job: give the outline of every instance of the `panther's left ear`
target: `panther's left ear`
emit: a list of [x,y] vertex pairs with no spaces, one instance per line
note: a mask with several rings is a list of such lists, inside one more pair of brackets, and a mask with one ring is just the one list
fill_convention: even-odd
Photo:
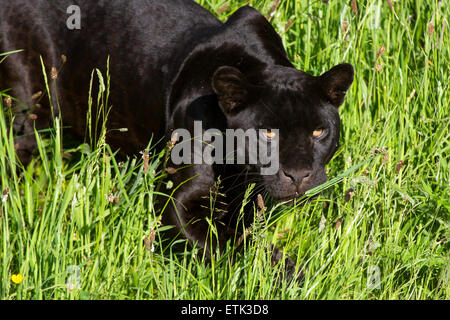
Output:
[[320,76],[320,82],[328,99],[333,105],[337,107],[341,105],[344,101],[345,96],[346,92],[352,83],[354,76],[354,70],[351,64],[343,63],[335,66],[331,69]]
[[244,75],[236,68],[228,66],[222,66],[216,70],[212,78],[212,87],[218,98],[219,105],[225,113],[230,113],[246,103],[248,96],[248,83]]

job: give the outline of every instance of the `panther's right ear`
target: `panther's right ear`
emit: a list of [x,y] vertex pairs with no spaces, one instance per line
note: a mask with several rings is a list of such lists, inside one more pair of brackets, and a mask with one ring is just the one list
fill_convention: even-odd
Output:
[[218,98],[219,105],[224,112],[227,113],[233,112],[246,103],[248,96],[248,83],[244,75],[236,68],[228,66],[222,66],[216,70],[212,78],[212,87]]

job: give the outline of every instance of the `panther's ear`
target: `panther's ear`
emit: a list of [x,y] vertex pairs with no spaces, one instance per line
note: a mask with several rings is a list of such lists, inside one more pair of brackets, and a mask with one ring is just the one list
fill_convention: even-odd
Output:
[[352,83],[354,75],[354,70],[351,64],[343,63],[335,66],[320,76],[320,81],[326,95],[328,99],[334,106],[338,107],[343,103],[346,92]]
[[218,98],[219,105],[225,113],[230,113],[245,104],[248,96],[248,84],[243,74],[236,68],[228,66],[222,66],[216,70],[212,78],[212,87]]

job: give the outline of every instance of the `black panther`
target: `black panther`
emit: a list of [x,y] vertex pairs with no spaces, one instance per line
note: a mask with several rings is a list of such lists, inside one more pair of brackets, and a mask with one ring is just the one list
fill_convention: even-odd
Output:
[[[344,62],[315,77],[295,68],[289,60],[280,38],[269,22],[256,10],[248,6],[240,8],[223,23],[202,7],[190,0],[118,0],[114,1],[66,0],[53,1],[47,0],[0,0],[0,52],[24,49],[9,56],[0,66],[0,90],[10,88],[7,94],[15,98],[11,107],[15,114],[16,151],[22,163],[28,164],[36,145],[32,131],[49,126],[52,112],[47,98],[36,103],[36,93],[46,94],[42,73],[41,56],[49,77],[54,79],[50,88],[52,104],[72,133],[82,138],[86,132],[86,113],[91,72],[96,67],[105,75],[108,56],[111,81],[109,103],[112,107],[107,120],[107,143],[122,154],[135,155],[145,148],[152,136],[170,141],[174,129],[183,128],[193,131],[193,121],[202,121],[203,129],[266,129],[268,141],[273,137],[271,129],[278,129],[279,169],[274,175],[258,175],[260,165],[197,164],[178,171],[171,177],[176,185],[194,177],[176,190],[174,203],[162,215],[163,224],[175,225],[174,230],[206,250],[206,256],[218,246],[222,249],[230,238],[236,239],[236,211],[241,204],[244,191],[250,182],[255,182],[260,193],[281,201],[298,198],[308,190],[326,181],[324,168],[338,148],[340,122],[338,110],[353,79],[353,66]],[[225,209],[216,219],[217,236],[212,240],[208,238],[210,226],[206,220],[212,212],[203,205],[219,176],[223,184]],[[72,4],[79,7],[79,28],[70,28],[67,22],[73,12],[67,10]],[[250,209],[244,219],[246,223],[252,220]],[[275,249],[274,260],[281,254]],[[127,132],[113,129],[128,128]]]

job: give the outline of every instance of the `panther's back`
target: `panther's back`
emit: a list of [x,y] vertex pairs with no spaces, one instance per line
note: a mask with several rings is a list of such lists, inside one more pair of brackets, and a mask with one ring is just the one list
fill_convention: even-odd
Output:
[[[109,55],[111,80],[110,102],[113,106],[108,123],[109,129],[128,127],[128,132],[111,131],[109,141],[128,154],[145,147],[142,142],[150,139],[152,133],[161,136],[164,132],[164,88],[168,87],[177,67],[196,42],[221,23],[210,13],[192,1],[182,0],[120,0],[116,1],[62,0],[56,2],[48,0],[0,0],[1,15],[0,26],[0,53],[21,49],[25,51],[10,55],[0,66],[0,90],[12,88],[8,93],[21,102],[15,111],[26,111],[17,113],[15,125],[16,132],[20,134],[29,133],[32,127],[27,116],[32,112],[38,116],[37,128],[48,125],[49,106],[45,104],[46,98],[40,101],[41,108],[36,109],[31,98],[36,92],[45,91],[40,60],[41,55],[48,72],[52,66],[60,71],[54,84],[53,105],[60,104],[65,125],[72,127],[73,131],[81,137],[85,132],[85,116],[87,107],[89,84],[92,70],[97,67],[106,76],[106,63]],[[80,29],[70,29],[67,23],[76,11],[67,10],[72,4],[80,8]],[[27,141],[23,140],[18,152],[29,147]],[[127,110],[127,117],[123,118],[123,110]],[[63,64],[62,55],[68,60]]]

